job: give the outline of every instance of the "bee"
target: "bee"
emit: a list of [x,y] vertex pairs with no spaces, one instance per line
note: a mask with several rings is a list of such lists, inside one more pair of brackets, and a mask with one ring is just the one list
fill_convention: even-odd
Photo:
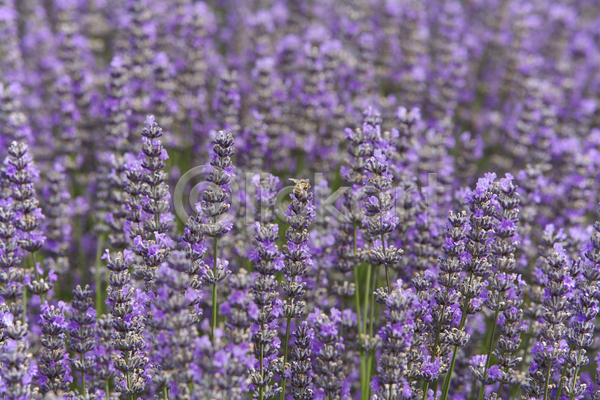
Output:
[[311,186],[309,182],[309,181],[303,179],[299,180],[291,178],[289,179],[295,183],[295,185],[293,191],[294,196],[298,197],[301,196],[302,192],[306,192]]

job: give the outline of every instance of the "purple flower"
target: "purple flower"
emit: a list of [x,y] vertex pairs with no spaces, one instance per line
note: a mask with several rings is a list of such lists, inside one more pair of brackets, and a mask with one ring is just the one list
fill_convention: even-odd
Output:
[[[40,172],[35,165],[28,151],[28,145],[12,142],[8,150],[8,155],[4,162],[5,168],[5,187],[9,189],[13,200],[11,209],[15,212],[12,215],[14,228],[16,228],[14,235],[19,247],[11,247],[12,254],[25,258],[26,254],[33,254],[44,246],[46,238],[39,230],[45,217],[42,212],[37,199],[34,184]],[[36,277],[26,283],[26,291],[32,294],[42,296],[49,292],[52,286],[43,276],[43,270],[39,270],[33,255],[31,268]],[[26,316],[26,305],[23,301],[23,315]],[[17,258],[11,261],[15,265],[19,263]],[[17,275],[16,281],[23,279]],[[22,298],[26,299],[26,295]]]
[[126,382],[126,386],[117,386],[116,391],[128,395],[140,393],[145,389],[147,378],[146,369],[149,362],[143,351],[145,344],[142,334],[144,329],[146,306],[139,303],[135,295],[135,291],[131,284],[129,272],[130,261],[124,257],[123,253],[119,253],[112,259],[107,251],[107,266],[112,276],[109,280],[108,296],[107,303],[110,307],[113,320],[114,333],[112,337],[114,349],[119,353],[114,354],[115,359],[114,364],[115,369],[119,371],[117,378],[122,382]]
[[275,191],[278,179],[271,175],[263,177],[256,175],[252,178],[256,189],[256,197],[259,203],[260,211],[256,217],[260,222],[255,222],[255,248],[248,255],[254,263],[254,269],[257,273],[251,290],[257,310],[253,318],[255,330],[253,328],[252,337],[255,348],[255,357],[258,363],[251,371],[251,376],[254,393],[262,392],[268,396],[275,395],[281,390],[277,384],[270,379],[275,371],[275,363],[278,354],[279,342],[275,328],[277,324],[277,310],[279,303],[277,289],[278,283],[275,277],[276,272],[281,270],[283,266],[283,258],[275,243],[279,238],[278,225],[273,223],[275,216],[273,208],[276,193]]
[[37,380],[43,393],[47,393],[51,391],[56,395],[63,391],[68,390],[68,384],[73,381],[69,359],[64,342],[67,325],[67,321],[64,315],[66,304],[60,301],[57,306],[48,304],[46,301],[41,307],[42,312],[41,319],[42,341],[43,345],[41,350],[40,361],[38,364]]
[[[314,193],[308,191],[310,184],[307,180],[294,180],[295,184],[293,192],[290,196],[292,200],[286,214],[286,221],[290,226],[286,232],[287,244],[283,248],[282,253],[284,257],[284,266],[282,270],[285,280],[282,284],[283,292],[288,298],[283,301],[283,317],[288,321],[286,331],[288,336],[291,319],[302,317],[305,311],[306,303],[301,300],[306,291],[304,282],[300,279],[307,271],[312,262],[307,243],[308,239],[307,229],[316,216],[312,202]],[[283,359],[287,361],[287,352]],[[285,379],[283,385],[285,388]]]
[[297,328],[294,334],[294,341],[295,347],[291,350],[292,366],[289,372],[289,380],[291,388],[291,394],[293,399],[312,399],[313,392],[311,383],[314,377],[310,360],[311,352],[310,346],[311,342],[314,338],[314,330],[309,327],[306,321],[303,321]]
[[[567,333],[565,325],[568,321],[569,314],[566,309],[568,303],[564,301],[557,301],[558,297],[563,299],[572,293],[573,288],[564,282],[569,275],[568,261],[565,254],[559,253],[555,250],[547,253],[546,259],[545,274],[546,274],[545,293],[542,302],[544,309],[544,322],[541,328],[541,335],[540,340],[536,341],[532,348],[533,360],[525,390],[528,395],[537,396],[546,385],[550,384],[546,378],[548,373],[560,368],[568,354],[567,344],[565,338]],[[553,340],[544,340],[545,336]],[[558,245],[557,250],[563,250]]]
[[[2,379],[0,386],[0,394],[7,399],[28,399],[33,397],[32,381],[34,376],[42,377],[44,375],[38,375],[37,370],[36,363],[31,360],[32,356],[29,352],[28,325],[18,320],[2,327],[3,339],[0,343],[0,361],[4,367],[0,369],[0,376]],[[0,306],[1,313],[5,315],[8,310],[2,309],[3,303]],[[59,352],[60,356],[64,358],[64,353]],[[40,383],[44,382],[39,378]]]
[[[192,287],[194,276],[187,273],[188,263],[183,252],[174,252],[171,257],[172,262],[161,264],[156,273],[156,298],[151,304],[146,323],[158,333],[154,338],[152,345],[153,350],[151,362],[154,370],[153,381],[159,391],[165,388],[183,393],[187,392],[194,379],[189,369],[193,363],[191,357],[194,347],[193,340],[198,334],[196,325],[199,321],[200,314],[195,307],[201,299],[199,291]],[[139,313],[140,317],[144,316],[145,309],[141,309]],[[138,296],[137,302],[144,304],[148,301],[140,301]],[[141,291],[140,296],[146,295]]]
[[330,398],[333,396],[341,396],[341,392],[344,385],[345,376],[342,368],[341,357],[341,353],[345,350],[343,342],[343,338],[339,338],[338,331],[340,322],[338,317],[337,322],[332,319],[333,315],[339,314],[339,310],[332,308],[332,318],[318,309],[316,309],[309,320],[309,323],[314,331],[314,338],[312,341],[312,350],[317,360],[314,369],[314,374],[313,378],[314,382],[316,396],[323,395]]
[[[411,350],[415,328],[412,311],[415,300],[413,290],[402,290],[402,281],[399,280],[391,293],[382,296],[377,300],[384,303],[386,308],[384,312],[386,322],[380,333],[383,348],[378,364],[378,392],[381,398],[385,398],[389,392],[392,397],[397,397],[410,388],[408,384],[409,371],[407,350]],[[430,367],[428,373],[433,372]]]

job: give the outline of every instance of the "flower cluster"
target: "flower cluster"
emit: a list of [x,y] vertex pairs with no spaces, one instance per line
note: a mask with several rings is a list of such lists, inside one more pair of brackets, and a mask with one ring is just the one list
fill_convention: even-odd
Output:
[[256,196],[260,206],[260,212],[257,216],[261,222],[255,222],[255,249],[249,252],[249,256],[257,273],[251,291],[254,296],[254,302],[258,308],[252,331],[252,338],[255,348],[255,357],[259,363],[251,375],[253,385],[257,388],[256,392],[265,399],[272,398],[279,393],[280,389],[277,383],[272,381],[276,371],[275,367],[281,342],[277,333],[278,323],[277,316],[282,311],[278,293],[279,284],[276,279],[276,273],[284,268],[282,255],[275,243],[279,239],[278,225],[274,224],[275,216],[274,211],[270,206],[274,203],[275,191],[278,179],[270,175],[263,178],[257,175]]
[[143,392],[145,388],[148,377],[146,370],[149,360],[145,353],[145,341],[143,336],[146,319],[145,299],[141,289],[135,289],[132,285],[128,270],[134,258],[134,254],[128,250],[117,254],[113,259],[108,251],[103,258],[107,260],[107,267],[111,272],[109,279],[108,298],[106,302],[109,306],[113,318],[112,325],[114,332],[112,336],[112,347],[118,352],[114,360],[114,367],[119,373],[115,378],[115,390],[126,395],[130,395]]
[[38,364],[38,382],[41,393],[53,392],[57,395],[63,393],[68,390],[68,384],[73,381],[65,346],[65,333],[68,322],[64,316],[66,305],[64,302],[59,302],[57,306],[50,305],[46,302],[41,308],[42,312],[41,317],[41,326],[42,332],[41,336],[42,346]]
[[70,338],[69,349],[73,352],[72,369],[82,374],[80,378],[81,393],[85,395],[87,389],[86,380],[87,375],[88,381],[94,372],[97,361],[93,354],[95,347],[95,336],[97,327],[96,322],[96,312],[93,301],[93,293],[88,284],[83,290],[79,284],[73,291],[73,299],[71,302],[71,310],[70,323],[68,329]]
[[0,0],[0,269],[0,398],[10,400],[154,400],[343,400],[600,400],[600,215],[600,2],[596,0],[217,0],[18,0]]

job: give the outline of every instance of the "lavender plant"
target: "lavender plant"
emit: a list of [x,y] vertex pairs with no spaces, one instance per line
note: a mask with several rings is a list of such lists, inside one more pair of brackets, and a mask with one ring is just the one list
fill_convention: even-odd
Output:
[[286,213],[286,222],[290,225],[285,235],[287,243],[282,250],[284,258],[284,265],[282,269],[285,279],[282,285],[284,294],[287,296],[282,305],[283,317],[286,321],[283,363],[281,400],[285,398],[288,365],[287,365],[291,323],[292,319],[300,318],[304,315],[306,304],[301,298],[305,293],[305,282],[302,282],[302,278],[306,273],[312,262],[307,244],[308,240],[308,233],[307,229],[315,218],[315,213],[313,203],[313,194],[308,191],[310,184],[307,180],[294,180],[295,184],[291,196],[292,200]]
[[86,383],[86,375],[88,382],[97,364],[97,360],[92,353],[96,346],[94,338],[97,328],[96,323],[96,314],[92,297],[93,293],[88,284],[83,290],[79,284],[73,291],[73,299],[71,302],[71,309],[70,323],[68,328],[70,340],[69,344],[69,348],[74,354],[71,363],[72,370],[79,372],[81,374],[79,382],[81,388],[79,394],[85,398],[88,396],[88,386]]
[[55,395],[59,395],[68,390],[68,384],[73,381],[71,374],[71,370],[64,342],[67,325],[67,321],[64,314],[67,303],[61,302],[56,306],[50,305],[46,302],[42,307],[41,322],[42,336],[41,334],[42,347],[39,359],[37,382],[42,393],[54,392]]
[[251,373],[252,384],[258,389],[258,397],[254,389],[255,396],[262,400],[273,398],[278,394],[281,389],[273,379],[276,372],[276,365],[278,352],[281,342],[277,333],[277,317],[281,310],[281,305],[278,296],[278,283],[274,275],[283,268],[282,255],[275,243],[278,239],[278,225],[274,224],[275,214],[272,208],[275,198],[278,179],[270,175],[263,177],[256,174],[253,178],[257,191],[256,196],[259,206],[255,228],[255,237],[256,249],[248,255],[254,263],[254,269],[257,273],[251,290],[258,310],[252,331],[252,340],[255,346],[255,357],[259,364]]
[[218,240],[230,231],[232,223],[229,218],[219,218],[227,213],[230,207],[229,200],[231,190],[230,185],[234,176],[234,168],[231,159],[234,153],[234,139],[232,134],[221,131],[215,135],[213,151],[210,156],[211,160],[206,166],[207,180],[215,185],[202,193],[202,200],[197,208],[203,218],[200,227],[202,233],[213,239],[213,264],[212,269],[205,269],[203,280],[212,286],[212,314],[211,335],[214,339],[214,333],[217,326],[218,310],[217,284],[223,280],[230,271],[226,270],[227,264],[218,260]]
[[597,0],[379,1],[314,0],[310,1],[0,0],[0,247],[0,399],[160,399],[164,400],[245,399],[526,400],[600,399],[598,324],[600,269],[598,211],[600,180],[600,5]]

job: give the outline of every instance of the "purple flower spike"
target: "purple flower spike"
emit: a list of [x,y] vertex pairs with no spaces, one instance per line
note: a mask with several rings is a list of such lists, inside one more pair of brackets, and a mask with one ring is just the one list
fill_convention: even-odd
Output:
[[[286,221],[290,226],[286,232],[287,245],[283,246],[284,263],[283,272],[285,280],[282,284],[284,294],[288,297],[283,303],[283,317],[287,320],[286,337],[289,337],[291,319],[303,317],[306,306],[305,301],[301,300],[306,292],[305,285],[301,278],[312,264],[312,260],[308,245],[308,229],[315,217],[312,192],[308,191],[310,184],[307,180],[298,180],[294,179],[295,185],[291,195],[292,201],[286,213]],[[284,353],[283,390],[285,396],[285,388],[288,370],[287,371],[288,343],[284,343],[285,349]]]
[[145,301],[138,296],[131,284],[129,269],[131,262],[123,253],[118,253],[113,257],[107,257],[107,267],[111,272],[107,303],[110,308],[113,320],[114,335],[112,335],[113,347],[117,352],[114,356],[114,367],[118,372],[115,378],[115,391],[128,396],[143,393],[150,375],[146,372],[149,361],[144,352],[145,342],[143,334],[146,318],[146,310]]
[[[0,369],[0,394],[3,398],[13,400],[30,399],[34,398],[34,388],[32,387],[33,379],[37,369],[35,362],[32,362],[32,355],[29,350],[28,325],[21,322],[0,305],[0,316],[2,316],[2,321],[0,324],[3,339],[0,343],[0,361],[3,365]],[[64,356],[63,352],[60,356]]]
[[234,137],[232,133],[227,133],[221,131],[216,134],[214,141],[214,147],[210,157],[210,162],[206,164],[205,171],[207,174],[207,181],[215,184],[211,188],[204,191],[200,204],[200,213],[202,213],[203,221],[201,228],[202,233],[207,236],[218,239],[228,233],[231,228],[231,220],[221,217],[229,211],[230,203],[231,190],[230,186],[235,176],[235,167],[233,166],[231,158],[234,154]]
[[65,347],[65,334],[69,323],[65,317],[66,304],[62,301],[55,305],[50,305],[46,302],[41,307],[42,348],[40,358],[38,365],[37,382],[42,393],[47,393],[51,391],[56,395],[64,391],[68,390],[68,386],[73,380],[70,367],[68,354]]
[[569,353],[567,341],[567,330],[566,325],[569,315],[565,299],[572,296],[573,287],[570,283],[570,274],[567,257],[556,251],[550,251],[545,258],[545,266],[544,293],[542,302],[544,309],[543,318],[544,322],[541,328],[541,336],[534,344],[531,350],[533,358],[529,371],[529,375],[524,387],[527,397],[543,397],[546,389],[552,382],[553,372],[560,369]]
[[95,341],[96,327],[96,312],[92,298],[93,293],[89,286],[82,289],[79,285],[73,291],[73,299],[71,302],[71,307],[70,323],[68,328],[70,337],[69,348],[75,355],[72,360],[72,368],[81,374],[81,378],[80,382],[83,393],[79,393],[85,396],[88,389],[86,382],[92,375],[96,367],[96,359],[93,355],[96,345]]
[[389,243],[389,234],[395,229],[399,222],[394,209],[394,199],[391,192],[393,178],[389,170],[389,162],[382,148],[385,146],[385,141],[381,139],[381,119],[378,113],[368,109],[365,113],[365,122],[363,126],[363,131],[368,131],[373,141],[377,141],[372,157],[366,160],[364,167],[365,174],[364,187],[365,194],[369,196],[365,202],[366,223],[364,223],[366,232],[365,239],[369,240],[375,244],[375,240],[379,243],[371,248],[370,257],[372,265],[384,265],[388,290],[391,291],[389,270],[399,263],[403,250]]
[[171,231],[174,217],[170,212],[170,194],[166,182],[166,174],[163,170],[165,166],[165,161],[168,157],[160,139],[163,135],[163,131],[154,120],[154,116],[148,116],[146,120],[148,126],[142,129],[142,149],[138,156],[139,163],[134,163],[127,173],[129,182],[126,188],[130,196],[128,221],[138,224],[131,231],[130,236],[133,240],[133,251],[142,257],[143,263],[134,265],[134,277],[145,282],[146,291],[152,291],[154,273],[163,261],[167,259],[169,253],[174,247],[174,243],[168,235]]
[[291,395],[293,400],[313,400],[312,380],[314,379],[314,374],[311,363],[310,358],[312,354],[311,343],[314,339],[314,330],[308,326],[307,322],[303,321],[297,328],[294,334],[294,340],[295,346],[291,352],[292,360],[291,364],[290,377]]
[[314,380],[315,392],[326,398],[347,398],[342,396],[342,390],[344,386],[345,377],[342,366],[341,359],[341,354],[345,349],[343,338],[339,338],[339,333],[341,318],[338,309],[331,309],[331,316],[321,312],[317,307],[315,311],[308,316],[309,323],[314,330],[314,338],[312,341],[312,351],[314,352],[316,359],[314,374]]
[[[503,385],[513,385],[518,379],[513,367],[522,359],[514,354],[520,346],[520,336],[525,328],[522,321],[523,312],[522,308],[523,302],[522,297],[524,290],[520,274],[513,273],[516,263],[514,255],[517,247],[516,231],[519,211],[519,197],[516,186],[512,182],[513,176],[508,174],[498,182],[480,181],[478,185],[478,190],[490,190],[495,196],[495,208],[493,232],[494,236],[490,251],[491,274],[488,278],[484,301],[485,306],[494,312],[493,325],[501,325],[501,335],[498,341],[497,349],[493,353],[498,360],[498,366],[491,366],[492,353],[488,353],[482,366],[475,366],[471,369],[478,380],[482,382],[480,393],[484,392],[484,387],[500,381]],[[488,348],[493,348],[493,341]],[[489,175],[488,179],[492,179],[493,175]]]
[[194,340],[198,335],[197,325],[200,314],[196,310],[196,306],[201,300],[200,295],[193,287],[192,277],[185,272],[188,267],[184,252],[175,252],[172,256],[173,263],[163,263],[155,274],[156,299],[151,305],[146,325],[156,330],[151,347],[155,350],[151,354],[154,373],[151,380],[159,393],[165,390],[182,395],[190,393],[190,385],[194,384],[195,378],[191,368],[194,363],[193,356]]
[[[34,277],[26,284],[27,292],[36,295],[44,296],[52,287],[52,283],[43,276],[43,272],[35,261],[35,253],[44,245],[46,238],[39,230],[45,217],[42,212],[37,199],[34,184],[40,174],[30,155],[27,145],[13,142],[8,149],[8,157],[4,160],[5,170],[4,174],[10,185],[11,195],[13,199],[12,208],[14,212],[14,225],[19,246],[21,250],[18,254],[24,259],[27,254],[31,255],[31,267]],[[23,309],[24,315],[27,309]]]
[[270,175],[263,177],[256,175],[253,181],[257,190],[256,197],[260,207],[260,212],[256,218],[262,222],[255,222],[255,248],[249,252],[251,260],[254,264],[254,269],[257,273],[251,290],[257,310],[256,315],[253,319],[252,338],[254,345],[254,354],[257,362],[250,374],[254,395],[262,394],[264,398],[271,398],[277,395],[281,390],[278,384],[272,380],[276,372],[280,342],[277,334],[278,318],[281,312],[281,306],[277,291],[278,283],[274,274],[283,269],[283,257],[275,242],[279,239],[278,225],[272,223],[276,217],[273,209],[278,179]]
[[70,246],[72,229],[70,218],[72,217],[73,210],[71,208],[71,196],[67,188],[67,177],[61,164],[58,161],[53,168],[55,169],[48,174],[48,184],[44,189],[42,193],[42,198],[45,202],[46,210],[46,217],[43,226],[47,239],[44,245],[44,250],[51,256],[46,260],[49,269],[61,274],[67,273],[69,266],[69,259],[67,255]]
[[413,316],[413,311],[416,299],[413,290],[402,290],[402,281],[398,280],[390,295],[384,295],[378,301],[385,305],[386,309],[384,313],[387,321],[380,334],[382,338],[382,354],[379,358],[378,365],[379,376],[377,381],[378,387],[374,398],[378,400],[401,397],[410,398],[413,389],[409,383],[411,371],[408,362],[409,357],[406,350],[411,348],[414,337],[415,326]]

